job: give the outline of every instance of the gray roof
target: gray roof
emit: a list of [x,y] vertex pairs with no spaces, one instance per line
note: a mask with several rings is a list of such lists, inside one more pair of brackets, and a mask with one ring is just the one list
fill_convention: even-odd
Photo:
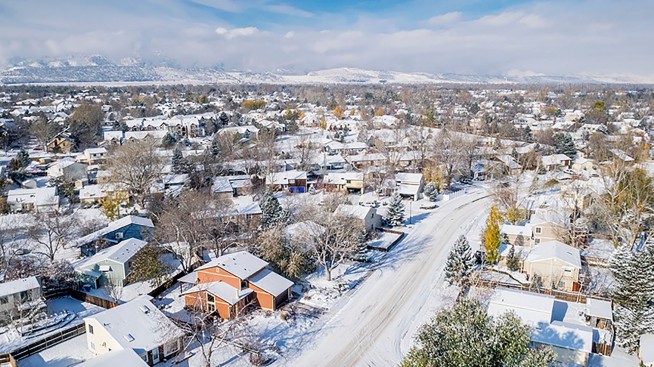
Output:
[[253,275],[268,265],[268,263],[254,255],[253,255],[246,251],[238,252],[221,256],[196,269],[201,270],[214,267],[218,267],[242,279],[246,279]]
[[278,296],[287,291],[294,283],[280,275],[266,268],[248,279],[250,283],[274,296]]
[[31,277],[19,279],[3,283],[0,283],[0,296],[5,296],[14,294],[31,289],[40,288],[40,284],[38,280],[35,276],[31,276]]

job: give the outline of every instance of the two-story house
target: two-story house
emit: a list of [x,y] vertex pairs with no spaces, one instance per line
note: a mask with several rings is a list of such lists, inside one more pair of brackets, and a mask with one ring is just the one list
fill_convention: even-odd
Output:
[[124,240],[132,238],[143,240],[149,240],[153,236],[154,226],[153,222],[148,218],[130,215],[121,218],[110,223],[105,227],[81,238],[75,241],[75,246],[79,247],[82,256],[90,256],[96,253],[99,249],[116,244]]
[[45,304],[42,297],[41,286],[37,278],[33,276],[32,277],[24,278],[6,282],[0,284],[0,326],[8,323],[17,318],[21,318],[24,313],[33,313],[34,310],[45,308]]
[[289,299],[293,282],[267,268],[267,262],[245,251],[238,252],[221,256],[196,269],[197,281],[193,287],[183,292],[186,306],[212,313],[214,312],[223,319],[230,319],[239,315],[248,305],[256,305],[265,310],[274,311]]
[[136,255],[147,243],[141,240],[130,238],[115,245],[104,249],[89,257],[82,259],[74,264],[75,271],[79,274],[83,284],[87,284],[95,288],[108,284],[108,283],[119,286],[125,286],[126,280],[132,269],[132,260]]

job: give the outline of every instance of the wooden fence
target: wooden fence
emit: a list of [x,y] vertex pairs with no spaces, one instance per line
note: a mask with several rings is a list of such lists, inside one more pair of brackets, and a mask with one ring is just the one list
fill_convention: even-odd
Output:
[[44,298],[49,299],[59,297],[69,296],[81,301],[92,304],[96,305],[103,308],[108,309],[118,306],[121,302],[116,302],[71,288],[59,288],[57,289],[50,289],[44,290],[43,294]]
[[6,353],[8,354],[0,354],[0,366],[8,365],[12,367],[17,367],[17,366],[16,362],[11,353]]
[[32,343],[16,349],[10,353],[10,358],[18,360],[40,352],[55,345],[71,339],[77,336],[82,335],[86,332],[85,324],[83,323],[71,327],[59,329],[46,337]]
[[[579,292],[568,292],[522,285],[499,282],[480,278],[473,281],[474,285],[479,287],[492,288],[501,287],[514,289],[528,291],[541,294],[553,296],[558,299],[565,301],[572,302],[585,303],[588,297],[587,295]],[[593,296],[590,298],[601,299],[609,301],[611,299],[599,296]]]

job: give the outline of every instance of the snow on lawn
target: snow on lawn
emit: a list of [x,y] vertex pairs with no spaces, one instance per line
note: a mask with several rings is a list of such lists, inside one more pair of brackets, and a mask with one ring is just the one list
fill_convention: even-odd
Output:
[[[152,301],[161,311],[169,317],[186,322],[191,322],[191,317],[188,312],[184,309],[185,305],[184,297],[181,294],[181,283],[176,283],[175,285],[165,291],[153,300]],[[188,284],[185,289],[191,288]]]
[[40,367],[44,366],[53,367],[68,367],[78,364],[94,357],[94,355],[87,347],[86,335],[81,335],[47,349],[41,352],[18,361],[18,367]]
[[328,281],[324,268],[320,268],[315,272],[308,276],[306,280],[309,284],[309,288],[304,294],[302,298],[299,302],[310,306],[328,309],[345,292],[356,287],[360,282],[364,280],[371,270],[370,264],[351,261],[339,265],[332,270],[332,280]]

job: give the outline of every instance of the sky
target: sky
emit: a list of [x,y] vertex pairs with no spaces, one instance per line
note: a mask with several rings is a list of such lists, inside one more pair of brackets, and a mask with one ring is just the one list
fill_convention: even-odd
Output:
[[126,58],[190,67],[220,66],[227,70],[308,72],[314,70],[343,67],[411,72],[507,75],[605,75],[654,76],[654,20],[654,0],[462,0],[454,1],[420,0],[393,1],[389,0],[88,0],[3,0],[0,4],[0,65],[7,66],[21,59],[46,59],[99,54],[117,62]]

